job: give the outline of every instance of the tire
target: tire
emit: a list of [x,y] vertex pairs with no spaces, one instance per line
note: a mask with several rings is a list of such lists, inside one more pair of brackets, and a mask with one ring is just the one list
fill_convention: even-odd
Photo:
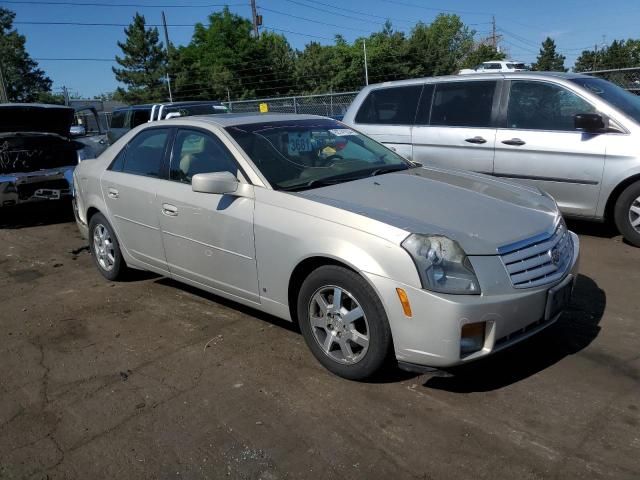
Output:
[[[392,337],[386,314],[379,298],[369,284],[360,276],[354,272],[342,267],[329,265],[320,267],[312,272],[303,282],[297,300],[297,310],[300,329],[309,348],[318,361],[331,372],[341,377],[353,380],[365,380],[379,371],[392,352]],[[340,297],[340,312],[333,305],[337,293]]]
[[95,263],[98,269],[103,276],[110,281],[114,281],[122,279],[126,275],[127,267],[122,255],[118,240],[111,225],[101,213],[96,213],[92,217],[89,223],[89,234],[90,250]]
[[617,228],[627,241],[637,247],[640,247],[640,182],[636,182],[627,187],[617,199],[614,210],[614,217]]

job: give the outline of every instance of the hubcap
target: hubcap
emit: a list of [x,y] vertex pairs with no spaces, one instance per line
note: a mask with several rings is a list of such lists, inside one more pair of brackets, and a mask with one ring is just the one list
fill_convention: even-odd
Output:
[[309,306],[309,318],[314,337],[324,353],[334,361],[344,364],[354,364],[360,361],[365,355],[368,349],[370,332],[367,320],[363,310],[355,298],[348,291],[336,286],[326,286],[317,290],[312,297]]
[[106,271],[110,271],[114,268],[115,260],[115,252],[112,239],[109,231],[103,224],[99,224],[94,228],[93,235],[93,247],[96,258],[100,267]]
[[636,232],[640,233],[640,197],[637,197],[632,203],[629,210],[629,220],[631,225],[636,231]]

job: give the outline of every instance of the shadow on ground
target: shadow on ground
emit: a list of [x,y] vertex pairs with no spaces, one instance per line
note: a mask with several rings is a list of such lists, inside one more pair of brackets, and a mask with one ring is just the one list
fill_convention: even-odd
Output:
[[59,201],[45,201],[9,207],[0,208],[0,229],[17,229],[31,227],[57,224],[70,222],[74,221],[74,216],[71,201],[67,200],[61,200]]
[[566,221],[569,229],[580,235],[585,235],[602,238],[613,238],[619,236],[620,234],[615,226],[612,222],[594,222],[583,220],[567,219]]
[[537,335],[489,358],[465,366],[449,369],[444,376],[433,375],[425,383],[425,387],[459,393],[484,392],[499,389],[529,377],[584,349],[596,338],[600,330],[599,324],[603,316],[606,304],[606,294],[590,277],[579,275],[571,307],[566,311],[556,323]]

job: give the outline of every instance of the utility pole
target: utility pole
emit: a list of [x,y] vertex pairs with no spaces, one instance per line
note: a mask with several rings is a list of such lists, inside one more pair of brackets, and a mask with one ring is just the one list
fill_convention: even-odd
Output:
[[162,11],[162,19],[164,31],[166,47],[167,58],[166,65],[166,80],[168,88],[169,98],[170,102],[173,103],[172,93],[171,86],[169,71],[169,59],[170,55],[169,46],[169,39],[167,26],[166,19],[164,11]]
[[258,25],[259,27],[258,16],[256,6],[256,1],[254,0],[250,0],[250,4],[252,12],[252,18],[253,32],[255,37],[258,38],[259,34]]
[[496,23],[495,16],[493,16],[492,19],[492,45],[495,51],[496,49],[497,51],[497,42]]
[[65,106],[69,106],[69,94],[68,90],[66,86],[62,86],[64,102]]
[[368,74],[367,56],[366,47],[366,40],[363,39],[364,60],[365,82],[366,87],[367,86],[369,85]]
[[4,77],[3,72],[2,65],[0,62],[0,103],[8,103],[8,97],[4,81]]

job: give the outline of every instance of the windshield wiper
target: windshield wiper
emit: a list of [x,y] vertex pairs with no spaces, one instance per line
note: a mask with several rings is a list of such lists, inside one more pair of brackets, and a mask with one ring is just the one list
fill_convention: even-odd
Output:
[[278,190],[287,191],[298,191],[325,186],[335,185],[339,183],[352,181],[387,173],[404,170],[411,168],[407,165],[403,164],[401,165],[397,165],[382,167],[378,167],[371,169],[367,169],[354,172],[349,172],[349,174],[344,174],[326,177],[327,178],[314,179],[307,182],[278,188]]
[[375,176],[388,173],[400,171],[409,169],[410,167],[406,165],[402,164],[404,165],[395,165],[383,167],[378,168],[372,171],[369,176]]

